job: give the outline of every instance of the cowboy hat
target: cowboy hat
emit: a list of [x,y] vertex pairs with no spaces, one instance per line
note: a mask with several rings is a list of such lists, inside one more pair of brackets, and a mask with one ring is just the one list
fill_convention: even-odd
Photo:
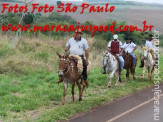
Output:
[[116,33],[114,36],[113,34],[113,39],[118,39],[118,35]]
[[75,33],[81,33],[82,35],[82,33],[81,29],[76,29]]

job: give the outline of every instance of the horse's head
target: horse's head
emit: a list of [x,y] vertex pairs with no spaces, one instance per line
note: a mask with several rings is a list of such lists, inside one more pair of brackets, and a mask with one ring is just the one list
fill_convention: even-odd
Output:
[[58,74],[61,78],[68,69],[69,65],[69,56],[68,55],[64,56],[61,56],[58,52],[57,54],[60,59],[59,62],[59,73]]
[[115,60],[115,59],[114,55],[113,57],[111,53],[108,52],[104,54],[103,61],[104,66],[108,65],[106,64],[111,64],[112,63],[112,59]]
[[150,52],[149,53],[149,48],[147,47],[142,47],[141,45],[141,47],[143,50],[142,57],[143,55],[144,60],[147,60],[148,58],[148,56]]

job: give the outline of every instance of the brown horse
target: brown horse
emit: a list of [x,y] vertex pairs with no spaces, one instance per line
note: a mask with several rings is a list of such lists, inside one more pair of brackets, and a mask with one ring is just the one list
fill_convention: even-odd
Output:
[[[133,64],[134,66],[133,61],[133,60],[131,56],[128,52],[126,54],[125,52],[124,50],[122,55],[123,57],[125,62],[124,69],[126,69],[127,73],[126,71],[126,83],[129,79],[129,75],[130,71],[133,76],[134,81],[136,79],[135,75],[135,71],[136,65],[134,68]],[[137,61],[137,56],[136,58],[136,63]]]
[[75,83],[77,84],[79,91],[79,101],[83,100],[82,99],[83,92],[85,88],[84,84],[82,90],[81,87],[81,83],[80,85],[79,81],[81,78],[81,74],[78,73],[77,62],[74,58],[69,57],[68,55],[64,56],[61,56],[58,52],[57,54],[59,57],[60,58],[59,63],[59,73],[58,75],[63,78],[64,90],[62,104],[66,103],[65,102],[65,98],[67,89],[68,83],[71,83],[72,85],[72,99],[74,102],[74,91]]

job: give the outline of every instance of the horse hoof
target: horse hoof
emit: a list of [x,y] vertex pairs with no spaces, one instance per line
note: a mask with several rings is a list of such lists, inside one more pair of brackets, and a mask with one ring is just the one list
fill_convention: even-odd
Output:
[[79,101],[83,100],[81,99],[83,98],[79,98]]
[[136,80],[135,76],[133,79],[134,80]]
[[111,85],[109,85],[108,88],[111,88]]
[[151,82],[151,79],[149,79],[147,80]]

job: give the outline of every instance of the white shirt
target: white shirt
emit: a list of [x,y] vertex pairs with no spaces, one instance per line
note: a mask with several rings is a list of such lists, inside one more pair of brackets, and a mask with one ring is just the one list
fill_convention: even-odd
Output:
[[[118,42],[119,41],[120,47],[119,51],[121,48],[122,44],[123,43],[119,40],[115,41]],[[111,48],[111,42],[115,40],[113,40],[108,43],[108,47]]]
[[122,47],[125,51],[125,52],[132,53],[132,52],[137,45],[132,42],[127,44],[126,42],[125,42]]
[[146,40],[145,46],[150,48],[154,50],[155,50],[155,46],[153,40],[152,41]]
[[80,38],[82,39],[80,41],[76,41],[75,38],[71,38],[71,40],[70,38],[66,45],[66,47],[68,47],[70,51],[70,54],[79,55],[84,55],[84,51],[88,49],[89,47],[88,43],[87,42],[84,38]]

